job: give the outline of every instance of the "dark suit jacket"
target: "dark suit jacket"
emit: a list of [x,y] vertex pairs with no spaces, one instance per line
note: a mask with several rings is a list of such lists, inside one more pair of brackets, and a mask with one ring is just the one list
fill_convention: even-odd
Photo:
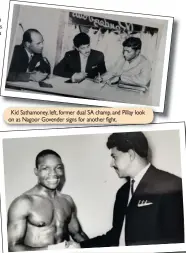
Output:
[[41,55],[43,54],[34,54],[34,55],[29,63],[29,58],[27,53],[23,45],[16,45],[14,49],[14,50],[10,66],[9,73],[7,79],[7,80],[12,81],[28,81],[31,74],[27,73],[26,74],[28,67],[30,72],[37,71],[39,71],[43,73],[48,73],[49,75],[51,71],[50,64],[46,58]]
[[[125,184],[118,190],[114,207],[113,220],[113,225],[111,230],[104,235],[93,238],[80,243],[82,248],[97,247],[103,247],[118,246],[124,217],[126,218],[125,233],[126,245],[140,245],[155,244],[176,243],[180,243],[184,242],[184,225],[183,210],[182,187],[181,179],[171,174],[157,169],[152,164],[140,182],[127,208],[127,206],[129,191],[128,183]],[[144,199],[154,204],[139,207],[139,203]]]
[[[63,76],[61,77],[71,78],[74,73],[78,73],[81,72],[81,65],[79,52],[77,50],[73,50],[67,52],[62,60],[55,66],[54,71],[54,75]],[[98,73],[102,74],[106,72],[105,62],[104,59],[104,55],[101,51],[91,50],[90,54],[88,58],[86,67],[85,72],[89,75],[86,77],[93,78],[98,75]]]

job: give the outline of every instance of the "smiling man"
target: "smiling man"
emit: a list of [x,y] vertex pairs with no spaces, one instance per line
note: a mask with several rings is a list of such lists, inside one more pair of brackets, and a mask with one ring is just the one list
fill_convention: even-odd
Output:
[[66,53],[63,59],[55,66],[53,74],[58,76],[70,78],[72,82],[80,82],[86,78],[87,77],[92,79],[106,72],[105,62],[103,53],[99,51],[91,49],[90,42],[90,36],[83,32],[76,35],[73,40],[74,45],[75,49],[67,52]]
[[16,251],[28,251],[48,249],[50,245],[58,244],[65,241],[69,241],[70,237],[77,242],[80,242],[88,238],[82,230],[76,215],[75,204],[70,196],[62,194],[56,189],[65,182],[64,166],[60,157],[57,153],[52,150],[43,150],[36,156],[35,168],[34,172],[38,179],[38,183],[31,189],[27,191],[13,201],[8,212],[8,241],[9,251],[15,252]]

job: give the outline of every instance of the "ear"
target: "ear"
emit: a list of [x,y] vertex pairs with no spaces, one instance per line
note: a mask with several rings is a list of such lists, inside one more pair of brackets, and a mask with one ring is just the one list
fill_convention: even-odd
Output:
[[135,158],[135,151],[131,149],[128,150],[128,151],[130,158],[130,159],[132,162]]
[[25,45],[28,49],[30,46],[30,42],[25,42]]
[[136,55],[138,56],[140,54],[141,50],[139,49],[137,50],[136,51]]
[[38,170],[35,166],[34,171],[35,175],[38,176]]

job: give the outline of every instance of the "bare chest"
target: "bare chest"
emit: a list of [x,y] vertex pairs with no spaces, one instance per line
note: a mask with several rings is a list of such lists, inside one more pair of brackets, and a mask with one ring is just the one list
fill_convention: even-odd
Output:
[[37,197],[34,196],[32,208],[30,211],[30,214],[28,218],[29,223],[34,226],[39,227],[46,227],[50,226],[58,228],[64,228],[66,224],[68,224],[71,217],[71,208],[68,202],[64,199],[58,199],[60,198],[53,199],[49,199],[36,196]]

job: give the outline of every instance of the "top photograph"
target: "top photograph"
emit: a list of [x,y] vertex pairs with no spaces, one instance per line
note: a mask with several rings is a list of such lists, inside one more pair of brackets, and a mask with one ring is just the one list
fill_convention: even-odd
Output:
[[173,25],[173,17],[108,11],[72,7],[30,3],[14,1],[10,1],[10,7],[5,50],[1,91],[1,96],[60,102],[81,105],[114,107],[127,106],[150,107],[156,112],[163,112],[165,101],[170,50]]

